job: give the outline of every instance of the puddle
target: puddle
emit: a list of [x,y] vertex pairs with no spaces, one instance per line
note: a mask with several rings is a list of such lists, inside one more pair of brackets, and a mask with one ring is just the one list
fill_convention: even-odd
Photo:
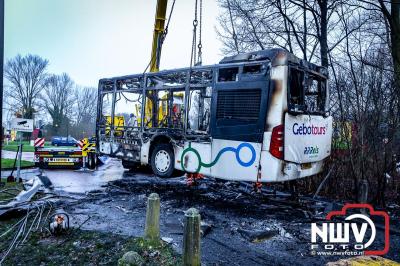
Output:
[[52,182],[53,186],[56,191],[64,191],[70,193],[83,193],[96,190],[101,190],[108,182],[116,180],[122,178],[125,171],[121,166],[119,160],[112,159],[105,165],[100,166],[96,171],[83,172],[66,169],[47,169],[43,171],[43,175],[47,176],[50,180]]

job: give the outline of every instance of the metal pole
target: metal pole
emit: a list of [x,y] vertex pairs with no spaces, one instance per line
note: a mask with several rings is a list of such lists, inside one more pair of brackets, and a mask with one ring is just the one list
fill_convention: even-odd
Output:
[[87,166],[88,162],[88,158],[87,155],[88,157],[87,152],[85,157],[84,155],[83,160],[83,170],[88,170]]
[[1,157],[2,143],[4,131],[3,130],[3,125],[2,121],[3,113],[3,76],[4,46],[4,0],[0,0],[0,67],[0,115],[0,119],[2,131],[0,135],[1,136],[0,145],[0,159]]
[[303,56],[304,60],[307,60],[307,22],[306,11],[307,13],[306,6],[306,2],[307,1],[303,0],[303,28],[304,26],[303,33]]
[[17,166],[17,176],[16,180],[17,182],[21,179],[20,178],[21,162],[23,149],[22,140],[22,133],[20,132],[16,133],[19,135],[19,150]]

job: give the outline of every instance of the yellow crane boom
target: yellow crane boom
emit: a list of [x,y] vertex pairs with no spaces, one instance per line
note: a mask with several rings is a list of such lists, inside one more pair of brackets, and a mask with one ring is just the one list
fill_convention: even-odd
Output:
[[151,55],[150,72],[158,72],[159,70],[160,60],[161,56],[162,40],[165,28],[166,14],[168,0],[158,0],[157,5],[155,17],[154,31],[153,35],[152,50]]
[[[155,19],[153,37],[152,46],[150,66],[150,72],[158,72],[160,63],[162,44],[164,36],[166,16],[166,12],[167,8],[168,0],[157,0],[157,6],[156,8]],[[145,126],[151,127],[158,121],[153,121],[156,119],[153,115],[153,112],[157,110],[158,107],[155,100],[153,100],[154,96],[152,92],[148,92],[145,105]]]

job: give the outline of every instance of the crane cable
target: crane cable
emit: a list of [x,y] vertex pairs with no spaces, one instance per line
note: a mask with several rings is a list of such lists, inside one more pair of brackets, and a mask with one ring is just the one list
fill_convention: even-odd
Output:
[[162,39],[161,43],[163,43],[167,34],[168,34],[168,30],[170,21],[171,21],[172,15],[174,8],[176,0],[174,0],[172,4],[170,12],[168,17],[167,24],[164,30],[163,34],[161,38]]
[[[203,64],[202,63],[202,23],[203,9],[202,0],[196,0],[195,3],[195,10],[193,24],[193,32],[192,45],[191,56],[190,67]],[[197,45],[197,28],[199,25],[199,40],[198,38],[199,43]],[[198,49],[197,57],[196,55],[196,49]],[[198,18],[198,12],[199,14],[199,21]]]
[[197,30],[198,22],[197,18],[198,8],[198,0],[195,0],[195,10],[193,24],[193,31],[192,44],[191,57],[190,64],[190,68],[194,65],[196,65],[196,52],[197,34]]
[[198,50],[198,54],[197,65],[202,65],[202,18],[203,14],[202,0],[200,0],[200,8],[199,15],[200,13],[199,28],[199,37]]
[[235,47],[238,54],[239,54],[239,50],[238,45],[237,36],[236,34],[234,25],[233,20],[231,9],[230,2],[231,1],[227,0],[227,3],[229,12],[230,20],[232,28],[232,37],[234,40]]

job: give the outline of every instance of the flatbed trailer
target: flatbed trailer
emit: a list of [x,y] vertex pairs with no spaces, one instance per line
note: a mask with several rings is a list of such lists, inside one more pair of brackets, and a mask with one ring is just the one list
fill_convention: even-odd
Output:
[[36,148],[34,154],[34,158],[35,166],[42,168],[73,168],[77,169],[83,167],[83,160],[82,151],[80,148],[66,147],[63,148],[60,147],[56,148]]
[[44,169],[49,169],[51,168],[56,169],[65,168],[78,169],[83,167],[84,159],[86,162],[86,166],[91,169],[95,168],[97,161],[96,155],[94,151],[87,152],[86,159],[82,154],[82,150],[78,148],[56,148],[58,149],[50,148],[38,148],[34,153],[34,158],[35,166]]

